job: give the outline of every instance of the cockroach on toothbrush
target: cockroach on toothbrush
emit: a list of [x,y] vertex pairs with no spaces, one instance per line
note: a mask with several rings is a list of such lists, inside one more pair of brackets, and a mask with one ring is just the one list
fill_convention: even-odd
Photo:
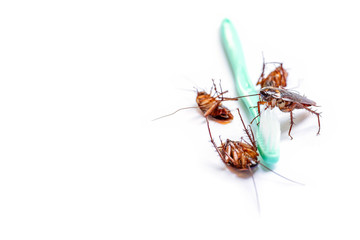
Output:
[[221,145],[217,146],[212,136],[208,119],[206,117],[207,124],[210,140],[217,152],[223,162],[227,165],[241,171],[246,171],[250,172],[253,182],[255,190],[258,206],[259,208],[259,202],[257,190],[254,178],[252,169],[260,165],[266,169],[283,178],[294,183],[302,185],[301,183],[294,181],[283,176],[275,172],[260,162],[258,158],[259,155],[255,139],[254,134],[250,125],[247,128],[240,113],[239,109],[237,109],[239,115],[245,132],[249,141],[249,142],[242,138],[238,141],[235,141],[227,139],[224,143],[220,138]]
[[[282,112],[290,112],[290,126],[288,134],[292,140],[291,132],[294,123],[293,118],[293,111],[296,109],[304,109],[316,115],[318,119],[318,126],[319,126],[317,134],[320,135],[320,113],[316,112],[317,111],[311,109],[311,107],[317,107],[315,102],[295,92],[288,90],[279,88],[271,87],[265,87],[260,90],[259,94],[260,98],[257,104],[258,110],[259,115],[256,117],[260,116],[260,105],[266,105],[265,110],[268,108],[272,109],[277,106]],[[251,120],[254,121],[255,119]]]
[[[213,79],[213,85],[209,95],[206,91],[197,91],[196,102],[198,106],[196,107],[191,107],[181,108],[174,112],[170,114],[162,116],[158,118],[154,119],[155,120],[172,115],[181,110],[193,108],[197,108],[197,107],[201,110],[205,117],[209,116],[215,121],[219,123],[224,124],[230,123],[233,119],[233,116],[229,109],[222,105],[222,101],[235,101],[239,98],[229,98],[222,96],[229,91],[222,91],[221,84],[219,84],[220,88],[219,92]],[[215,92],[213,96],[211,92],[213,88]]]
[[[283,68],[283,63],[274,62],[270,62],[266,63],[263,56],[263,67],[262,72],[256,84],[261,86],[261,88],[268,87],[272,87],[283,88],[287,86],[287,79],[288,75],[287,71]],[[279,66],[274,70],[270,73],[268,75],[266,78],[264,77],[266,64],[279,64]]]

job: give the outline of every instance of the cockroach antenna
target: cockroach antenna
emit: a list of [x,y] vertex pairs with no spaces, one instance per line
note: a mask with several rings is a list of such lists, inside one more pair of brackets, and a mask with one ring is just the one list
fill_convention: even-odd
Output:
[[262,163],[260,161],[259,164],[267,170],[284,179],[293,183],[300,185],[305,186],[305,184],[300,182],[295,181],[284,176],[276,172]]
[[261,211],[259,198],[256,184],[253,171],[251,169],[249,165],[248,170],[250,172],[254,188],[254,189],[256,196],[257,204],[257,208],[259,213],[259,215]]
[[178,112],[182,110],[191,109],[196,108],[198,107],[193,106],[195,107],[187,107],[181,108],[172,113],[165,115],[159,117],[152,120],[152,121],[159,120],[159,119],[167,117],[173,115]]

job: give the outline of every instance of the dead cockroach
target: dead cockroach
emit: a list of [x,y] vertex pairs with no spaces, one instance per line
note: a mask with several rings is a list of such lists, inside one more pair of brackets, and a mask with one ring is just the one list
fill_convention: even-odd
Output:
[[207,123],[208,129],[211,141],[223,162],[228,165],[237,169],[242,170],[249,170],[252,168],[257,166],[259,162],[258,157],[257,149],[254,135],[251,127],[247,128],[244,123],[239,110],[238,111],[239,115],[241,119],[245,132],[250,142],[250,143],[246,142],[242,137],[240,141],[234,141],[227,139],[224,144],[220,138],[221,144],[219,148],[213,139],[210,129],[208,120]]
[[255,84],[261,86],[261,88],[268,87],[272,87],[283,88],[287,86],[287,79],[288,75],[287,71],[283,68],[283,63],[271,62],[271,63],[275,64],[279,64],[279,65],[275,70],[268,74],[269,75],[265,78],[264,79],[265,65],[270,63],[265,63],[265,60],[263,60],[263,66],[262,73],[259,78],[257,83]]
[[216,94],[212,96],[212,95],[205,92],[206,91],[197,92],[196,103],[197,101],[198,106],[203,113],[205,118],[209,116],[212,117],[215,121],[219,123],[226,124],[232,121],[233,120],[233,116],[229,109],[223,106],[221,102],[228,100],[237,100],[237,98],[225,98],[223,95],[228,92],[227,91],[223,92],[222,89],[219,93],[213,79],[213,86],[215,93]]
[[241,171],[246,171],[250,172],[253,182],[255,190],[257,201],[258,207],[259,209],[259,202],[257,190],[254,178],[252,169],[260,165],[266,169],[283,178],[289,181],[293,182],[297,184],[304,185],[300,183],[287,178],[275,172],[260,162],[258,158],[259,155],[255,139],[254,134],[250,125],[247,128],[240,113],[239,109],[237,109],[239,115],[245,132],[249,141],[249,142],[242,138],[238,141],[235,141],[228,139],[224,142],[223,142],[220,137],[221,145],[217,146],[212,136],[210,128],[208,119],[206,118],[211,143],[212,143],[223,162],[227,165]]
[[[196,104],[197,102],[198,107],[206,117],[210,116],[213,120],[219,123],[225,124],[229,123],[233,120],[233,116],[228,108],[222,105],[222,101],[235,101],[239,98],[227,98],[222,96],[229,91],[222,91],[221,84],[219,84],[220,88],[220,93],[218,90],[213,79],[213,85],[212,89],[216,92],[213,96],[210,90],[210,95],[204,91],[197,91]],[[187,108],[182,108],[170,114],[154,119],[155,120],[172,115],[181,110],[192,108],[197,108],[195,107],[185,107]]]
[[291,135],[291,130],[294,123],[293,118],[293,110],[298,109],[304,109],[316,115],[318,119],[318,124],[319,128],[317,134],[321,133],[320,132],[320,113],[317,112],[311,109],[312,106],[317,107],[315,102],[295,92],[288,90],[279,88],[271,87],[265,87],[260,90],[259,97],[260,95],[260,100],[257,104],[259,116],[260,114],[260,105],[266,105],[265,109],[269,108],[274,109],[272,108],[277,107],[283,112],[290,112],[290,126],[288,134],[292,140],[293,139]]

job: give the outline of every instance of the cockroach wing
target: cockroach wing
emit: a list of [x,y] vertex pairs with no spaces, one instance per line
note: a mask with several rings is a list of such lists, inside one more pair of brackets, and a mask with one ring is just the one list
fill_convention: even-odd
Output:
[[313,101],[295,92],[283,89],[279,89],[281,96],[281,97],[284,101],[295,102],[300,103],[306,105],[316,106],[316,103]]

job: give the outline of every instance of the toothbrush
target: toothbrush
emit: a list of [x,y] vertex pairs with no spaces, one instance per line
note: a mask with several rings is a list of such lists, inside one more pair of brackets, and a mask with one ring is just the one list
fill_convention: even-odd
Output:
[[[258,93],[254,85],[250,80],[248,76],[246,67],[245,60],[240,41],[235,28],[229,19],[224,19],[221,25],[221,40],[232,70],[237,91],[237,93],[241,96],[249,95]],[[270,165],[272,165],[278,162],[280,154],[280,123],[274,110],[267,110],[262,113],[260,117],[256,118],[255,122],[256,130],[256,140],[260,154],[264,162]],[[239,102],[245,105],[246,113],[249,118],[247,119],[254,119],[258,114],[257,108],[254,108],[259,100],[257,96],[250,96],[252,97],[240,98]]]

